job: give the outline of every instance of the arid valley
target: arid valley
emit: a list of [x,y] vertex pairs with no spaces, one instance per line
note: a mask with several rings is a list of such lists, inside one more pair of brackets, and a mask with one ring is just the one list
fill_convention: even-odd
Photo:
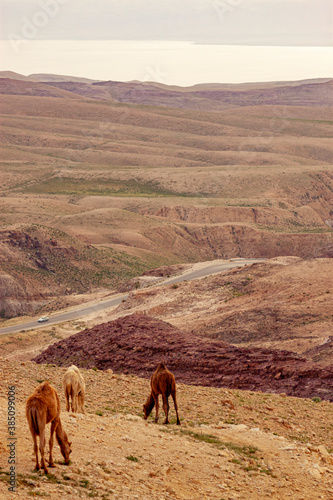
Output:
[[[25,499],[31,496],[144,500],[323,499],[333,499],[333,174],[332,79],[246,84],[209,84],[181,87],[153,83],[100,81],[43,74],[27,76],[2,71],[0,77],[1,109],[0,267],[0,408],[2,422],[7,420],[8,387],[16,387],[17,455],[17,492],[8,493],[8,431],[5,425],[0,430],[0,498]],[[71,465],[63,465],[57,442],[54,448],[56,466],[49,475],[34,471],[33,445],[25,415],[25,402],[36,386],[46,380],[59,392],[62,423],[72,442]],[[158,424],[143,418],[142,406],[149,395],[149,378],[160,361],[175,374],[181,427],[177,426],[171,402],[171,425],[162,425],[163,409]],[[86,381],[86,414],[66,412],[61,378],[72,363],[79,367]],[[93,312],[73,320],[25,329],[20,324],[101,302],[117,296],[123,297],[117,306]],[[226,270],[187,280],[187,272],[203,270],[210,263],[230,265]],[[1,328],[18,326],[18,333],[2,335]],[[168,283],[168,278],[181,276],[185,279]]]

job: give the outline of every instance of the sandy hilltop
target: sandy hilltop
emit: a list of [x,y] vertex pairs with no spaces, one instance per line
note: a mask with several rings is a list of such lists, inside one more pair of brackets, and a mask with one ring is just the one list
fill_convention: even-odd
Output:
[[[21,75],[6,71],[0,74],[1,111],[0,284],[0,421],[8,421],[8,387],[15,391],[15,493],[9,492],[8,427],[0,427],[0,497],[12,500],[34,497],[160,500],[333,499],[333,405],[332,260],[333,254],[332,79],[241,85],[208,84],[185,88],[148,82],[105,82],[47,74]],[[54,447],[55,466],[48,475],[34,471],[33,445],[25,415],[25,403],[33,389],[46,380],[59,392],[62,424],[73,444],[70,465],[64,465],[57,442]],[[145,422],[142,408],[149,394],[149,377],[161,361],[175,374],[181,426],[177,426],[172,401],[170,425],[163,425],[163,409],[156,425],[153,413]],[[79,367],[86,383],[85,413],[67,413],[61,378],[72,363]],[[35,330],[23,326],[41,317],[79,309],[87,304],[93,307],[79,318],[57,323],[45,322]],[[118,305],[100,310],[101,302],[120,296]],[[224,268],[205,276],[205,269],[226,264]],[[1,328],[13,326],[17,332],[1,335]]]

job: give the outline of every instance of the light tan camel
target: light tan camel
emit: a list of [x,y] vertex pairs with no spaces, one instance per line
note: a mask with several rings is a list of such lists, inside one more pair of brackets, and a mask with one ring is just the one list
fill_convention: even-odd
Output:
[[158,399],[160,394],[162,395],[163,405],[163,409],[166,417],[164,424],[168,424],[169,403],[168,400],[170,394],[173,400],[177,418],[177,425],[180,425],[180,423],[176,398],[176,385],[174,376],[161,362],[151,377],[151,393],[146,403],[143,405],[144,419],[147,419],[155,405],[156,407],[155,423],[159,422],[158,421],[159,402]]
[[[70,412],[70,406],[73,413],[81,412],[85,414],[84,404],[85,398],[85,384],[84,379],[78,368],[74,364],[68,368],[68,369],[64,375],[63,380],[63,388],[65,393],[66,403],[66,410]],[[69,402],[71,397],[71,403]]]
[[59,397],[56,390],[47,382],[42,382],[29,397],[26,403],[26,415],[34,444],[34,449],[36,460],[36,470],[39,470],[39,466],[37,440],[37,436],[39,436],[39,448],[41,456],[41,467],[47,475],[48,471],[44,457],[45,453],[45,432],[46,424],[51,423],[51,427],[49,445],[49,467],[55,467],[52,455],[53,445],[54,440],[53,437],[54,431],[56,434],[56,438],[65,461],[66,466],[69,464],[69,456],[71,452],[71,442],[69,442],[66,432],[63,430],[60,418],[60,404]]

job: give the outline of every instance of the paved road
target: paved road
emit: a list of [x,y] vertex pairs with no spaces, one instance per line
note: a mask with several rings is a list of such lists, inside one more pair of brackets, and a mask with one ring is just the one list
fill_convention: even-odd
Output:
[[266,259],[233,259],[222,263],[208,265],[200,269],[190,271],[185,274],[179,276],[173,277],[167,279],[162,282],[158,283],[159,285],[163,284],[164,285],[176,283],[201,278],[224,271],[237,267],[255,263],[256,262],[260,262]]
[[[39,323],[35,320],[3,328],[0,329],[0,335],[16,333],[23,330],[30,330],[39,328],[81,318],[86,316],[92,313],[117,306],[123,301],[127,299],[128,294],[122,294],[107,300],[102,301],[96,304],[88,306],[83,306],[72,311],[52,315],[47,323]],[[169,278],[165,280],[156,283],[157,286],[165,285],[201,278],[240,266],[251,264],[265,260],[266,259],[231,259],[233,260],[212,264],[207,263],[207,265],[200,269],[190,271],[178,276]]]

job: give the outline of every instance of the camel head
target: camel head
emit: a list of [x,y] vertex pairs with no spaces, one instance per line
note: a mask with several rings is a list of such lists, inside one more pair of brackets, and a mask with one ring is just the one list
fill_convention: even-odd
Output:
[[72,442],[69,442],[67,438],[66,440],[63,441],[60,446],[61,452],[64,458],[65,465],[69,465],[69,457],[71,452],[72,452],[71,448]]

